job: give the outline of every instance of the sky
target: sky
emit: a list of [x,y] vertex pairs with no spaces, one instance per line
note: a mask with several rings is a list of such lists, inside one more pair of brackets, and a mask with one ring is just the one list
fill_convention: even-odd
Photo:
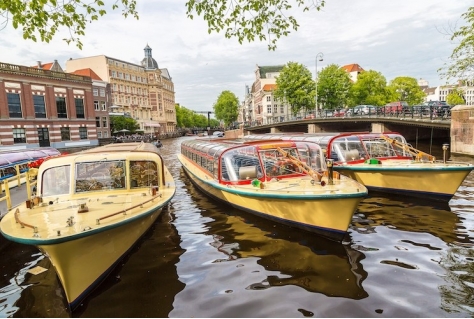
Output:
[[67,59],[103,55],[137,64],[144,58],[144,49],[147,44],[152,48],[152,54],[160,68],[167,68],[175,86],[175,102],[193,111],[211,111],[220,94],[226,90],[233,92],[241,102],[244,98],[246,85],[250,87],[255,80],[254,72],[257,66],[285,65],[289,62],[296,62],[306,66],[315,76],[317,53],[323,53],[323,61],[317,61],[318,71],[331,64],[344,65],[357,63],[365,70],[373,70],[381,73],[388,82],[399,76],[407,76],[428,81],[430,87],[446,84],[445,80],[440,78],[438,70],[446,63],[456,44],[451,42],[450,35],[454,29],[466,23],[461,16],[473,3],[469,1],[423,0],[410,1],[366,0],[327,0],[323,9],[305,12],[296,8],[293,12],[300,26],[287,37],[278,39],[276,51],[269,51],[267,41],[238,44],[237,39],[226,39],[223,33],[208,33],[206,24],[199,16],[192,20],[186,17],[185,0],[139,0],[137,9],[140,17],[138,21],[130,17],[125,19],[118,11],[112,11],[87,27],[82,50],[62,40],[66,35],[66,31],[62,29],[50,43],[38,43],[23,39],[21,32],[8,25],[0,30],[0,62],[22,65],[33,66],[39,61],[46,63],[57,60],[65,70]]

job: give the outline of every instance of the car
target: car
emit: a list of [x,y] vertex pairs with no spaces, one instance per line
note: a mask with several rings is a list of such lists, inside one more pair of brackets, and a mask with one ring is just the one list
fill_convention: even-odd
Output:
[[336,110],[333,112],[333,116],[336,117],[344,117],[346,114],[346,109],[338,109],[340,110]]
[[386,104],[383,108],[383,112],[386,114],[401,114],[410,112],[408,103],[404,101],[395,101],[397,102],[393,102]]
[[213,136],[222,137],[224,137],[225,133],[221,131],[215,131],[214,133],[213,131]]
[[351,109],[351,115],[360,115],[358,116],[365,115],[375,115],[378,113],[378,109],[376,106],[372,105],[358,105]]

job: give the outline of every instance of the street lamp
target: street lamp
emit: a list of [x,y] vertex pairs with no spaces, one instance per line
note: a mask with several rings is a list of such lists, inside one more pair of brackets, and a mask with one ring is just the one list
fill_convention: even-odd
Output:
[[318,72],[317,68],[318,60],[319,57],[319,61],[323,61],[323,54],[322,52],[318,52],[315,59],[315,118],[319,109],[318,106],[317,92],[318,80]]

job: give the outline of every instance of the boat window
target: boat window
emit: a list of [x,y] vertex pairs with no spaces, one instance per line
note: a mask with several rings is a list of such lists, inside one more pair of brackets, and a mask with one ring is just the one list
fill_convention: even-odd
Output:
[[251,146],[252,147],[243,147],[231,150],[224,153],[221,162],[221,176],[223,180],[231,181],[246,180],[254,178],[259,178],[263,177],[263,171],[257,155],[257,151],[255,147]]
[[370,157],[389,157],[396,156],[391,144],[387,142],[387,141],[380,138],[376,138],[368,140],[364,140],[364,144]]
[[300,159],[302,162],[314,170],[319,171],[326,170],[326,166],[325,159],[323,152],[320,146],[314,143],[296,143]]
[[75,192],[84,192],[108,189],[118,189],[125,188],[125,160],[118,160],[116,161],[108,161],[84,162],[76,163],[75,171],[76,177],[76,185]]
[[[299,168],[291,161],[283,156],[278,150],[274,149],[260,151],[260,155],[264,164],[265,170],[265,174],[270,177],[274,176],[278,176],[297,173],[300,173]],[[295,148],[283,148],[284,151],[288,152],[291,156],[295,157],[300,160],[299,156]]]
[[158,186],[159,174],[156,162],[152,161],[130,161],[131,188],[140,188],[152,186]]
[[68,194],[70,190],[70,165],[65,165],[63,166],[53,167],[45,170],[42,175],[41,196],[54,196],[59,195]]
[[335,159],[335,160],[344,162],[365,159],[366,153],[363,143],[356,137],[346,137],[342,138],[338,138],[333,141],[331,153],[331,158]]

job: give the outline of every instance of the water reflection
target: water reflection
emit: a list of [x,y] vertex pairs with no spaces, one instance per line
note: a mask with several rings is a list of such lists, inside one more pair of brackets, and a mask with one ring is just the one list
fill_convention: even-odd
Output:
[[267,289],[280,286],[293,285],[303,288],[310,292],[321,293],[327,296],[360,299],[367,297],[362,284],[367,275],[360,262],[364,258],[364,254],[346,245],[326,239],[304,231],[300,231],[259,218],[231,207],[221,207],[222,213],[212,208],[216,203],[204,199],[204,195],[195,189],[193,185],[187,184],[188,192],[200,206],[202,216],[208,218],[206,235],[210,236],[214,240],[209,244],[222,253],[222,257],[211,262],[237,262],[245,258],[253,258],[263,267],[261,271],[268,274],[264,279],[254,282],[247,282],[246,289],[257,290]]
[[372,192],[369,198],[364,199],[359,205],[351,226],[352,230],[359,233],[367,233],[376,232],[378,226],[382,226],[387,227],[401,231],[412,232],[428,233],[440,239],[446,243],[461,242],[469,242],[469,235],[464,232],[459,216],[453,213],[447,202],[428,201],[420,199],[415,200],[411,198],[403,200],[398,196],[378,195]]

